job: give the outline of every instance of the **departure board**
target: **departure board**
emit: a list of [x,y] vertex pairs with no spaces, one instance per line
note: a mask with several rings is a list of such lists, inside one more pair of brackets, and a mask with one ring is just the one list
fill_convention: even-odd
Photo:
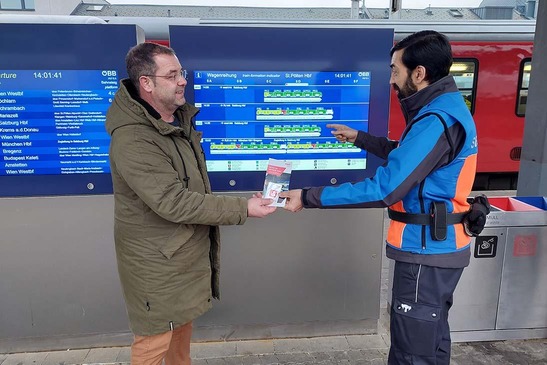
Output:
[[104,126],[107,110],[118,87],[117,70],[0,70],[0,156],[2,160],[0,175],[40,175],[106,173],[110,172],[108,157],[109,137]]
[[120,80],[126,77],[125,56],[131,47],[144,40],[144,34],[134,25],[102,24],[0,23],[0,197],[15,197],[106,194],[113,193],[108,154],[110,138],[105,128],[106,113],[119,86]]

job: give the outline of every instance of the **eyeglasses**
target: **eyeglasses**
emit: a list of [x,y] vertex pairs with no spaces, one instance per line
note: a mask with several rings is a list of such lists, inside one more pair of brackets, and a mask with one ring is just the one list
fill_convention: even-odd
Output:
[[174,73],[171,75],[164,76],[162,75],[142,75],[140,76],[153,77],[157,77],[164,78],[170,80],[174,82],[177,82],[183,78],[186,80],[188,75],[188,73],[186,69],[183,69],[179,72],[181,73]]

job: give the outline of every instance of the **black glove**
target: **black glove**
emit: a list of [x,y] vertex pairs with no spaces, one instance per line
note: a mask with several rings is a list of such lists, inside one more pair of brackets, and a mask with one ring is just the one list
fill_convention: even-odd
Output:
[[471,203],[471,208],[468,214],[464,218],[463,222],[465,231],[469,236],[477,236],[481,233],[484,228],[486,222],[486,218],[490,211],[490,205],[486,196],[481,194],[474,198]]

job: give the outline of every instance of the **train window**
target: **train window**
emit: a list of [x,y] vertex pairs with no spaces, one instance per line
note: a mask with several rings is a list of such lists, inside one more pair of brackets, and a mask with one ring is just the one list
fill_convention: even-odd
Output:
[[0,10],[35,10],[35,7],[34,0],[0,0]]
[[471,113],[474,114],[475,98],[476,82],[477,64],[477,60],[473,59],[455,59],[450,69],[450,74],[454,77],[456,84],[462,95]]
[[525,114],[527,101],[531,70],[531,59],[528,58],[523,60],[521,64],[520,71],[519,79],[518,96],[517,102],[516,111],[517,116],[524,116]]

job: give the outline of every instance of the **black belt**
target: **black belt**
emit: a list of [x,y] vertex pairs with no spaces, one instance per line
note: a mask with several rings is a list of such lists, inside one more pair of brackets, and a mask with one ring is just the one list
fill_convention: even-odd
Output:
[[[388,215],[390,219],[404,223],[409,224],[424,225],[428,226],[431,225],[433,218],[433,214],[418,214],[402,212],[396,211],[388,208]],[[464,216],[469,212],[465,212],[461,213],[453,213],[447,214],[446,225],[452,225],[462,223]]]

